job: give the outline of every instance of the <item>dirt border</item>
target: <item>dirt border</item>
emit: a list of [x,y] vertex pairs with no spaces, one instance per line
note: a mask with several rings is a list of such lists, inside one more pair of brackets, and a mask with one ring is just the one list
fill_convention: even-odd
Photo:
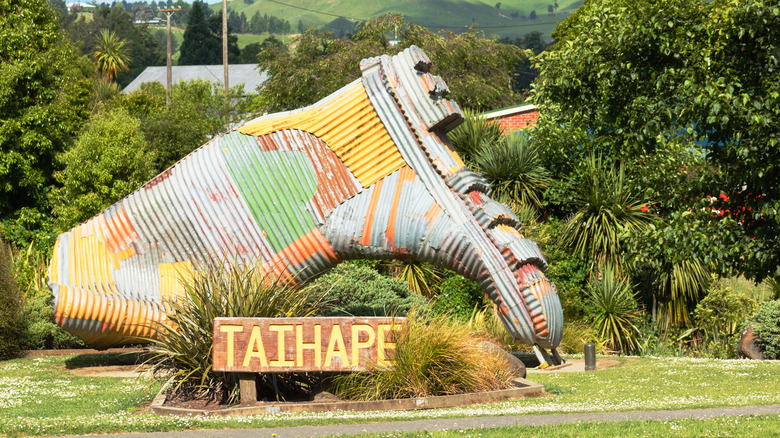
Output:
[[305,402],[291,403],[269,402],[259,402],[255,405],[232,407],[216,410],[191,409],[165,406],[166,395],[160,391],[150,405],[150,410],[158,415],[201,416],[256,415],[283,413],[314,413],[338,411],[386,411],[432,409],[456,407],[474,404],[492,403],[528,397],[544,395],[544,386],[521,378],[516,378],[513,382],[516,388],[486,392],[443,396],[401,399],[370,401]]

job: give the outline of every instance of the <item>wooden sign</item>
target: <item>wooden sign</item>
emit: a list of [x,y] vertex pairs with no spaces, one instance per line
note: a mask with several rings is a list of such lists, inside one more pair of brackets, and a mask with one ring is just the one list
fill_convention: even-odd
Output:
[[225,372],[259,372],[322,371],[349,371],[366,370],[368,362],[385,366],[391,364],[388,355],[395,348],[394,333],[405,322],[405,318],[367,317],[317,317],[313,318],[216,318],[214,322],[213,345],[213,370]]

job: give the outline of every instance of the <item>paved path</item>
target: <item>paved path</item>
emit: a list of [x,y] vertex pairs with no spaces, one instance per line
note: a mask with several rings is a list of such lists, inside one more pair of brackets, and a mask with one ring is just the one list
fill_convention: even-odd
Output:
[[[218,438],[235,437],[270,437],[283,438],[300,437],[345,436],[364,433],[388,433],[481,428],[524,425],[536,426],[580,422],[611,422],[633,420],[705,419],[710,417],[756,414],[780,414],[780,405],[765,406],[735,407],[683,410],[643,411],[604,413],[586,413],[481,417],[457,418],[354,424],[288,427],[280,428],[220,430],[203,430],[178,432],[138,433],[122,435],[133,438],[197,438],[214,437]],[[89,438],[113,436],[111,435],[90,435]]]

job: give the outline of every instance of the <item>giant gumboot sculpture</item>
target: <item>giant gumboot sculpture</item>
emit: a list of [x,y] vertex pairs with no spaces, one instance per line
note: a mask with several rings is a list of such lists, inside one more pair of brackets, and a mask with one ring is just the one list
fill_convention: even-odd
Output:
[[521,235],[518,220],[508,207],[489,198],[490,188],[486,181],[465,167],[445,135],[464,120],[457,103],[446,99],[448,90],[443,80],[428,73],[432,64],[422,50],[414,46],[396,55],[365,59],[359,64],[363,76],[310,107],[259,117],[210,141],[122,200],[58,238],[49,270],[56,322],[91,346],[102,348],[130,343],[150,335],[152,323],[165,320],[167,303],[183,293],[178,279],[210,259],[255,264],[304,280],[350,258],[413,258],[456,271],[478,283],[495,304],[502,322],[515,339],[534,346],[542,362],[560,362],[556,351],[563,329],[562,309],[554,287],[543,274],[547,264],[535,244]]

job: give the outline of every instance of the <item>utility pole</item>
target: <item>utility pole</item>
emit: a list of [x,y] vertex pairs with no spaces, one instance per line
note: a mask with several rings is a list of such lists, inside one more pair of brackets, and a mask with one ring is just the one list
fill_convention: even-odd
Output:
[[227,5],[226,0],[222,0],[222,16],[223,20],[222,27],[223,59],[224,81],[225,95],[225,99],[228,99],[229,84],[228,65],[228,34],[227,11]]
[[165,9],[157,9],[158,12],[165,12],[167,17],[167,69],[166,74],[167,78],[166,87],[167,91],[166,96],[166,106],[170,103],[172,84],[172,58],[171,27],[171,15],[175,12],[182,11],[182,8],[169,8]]

